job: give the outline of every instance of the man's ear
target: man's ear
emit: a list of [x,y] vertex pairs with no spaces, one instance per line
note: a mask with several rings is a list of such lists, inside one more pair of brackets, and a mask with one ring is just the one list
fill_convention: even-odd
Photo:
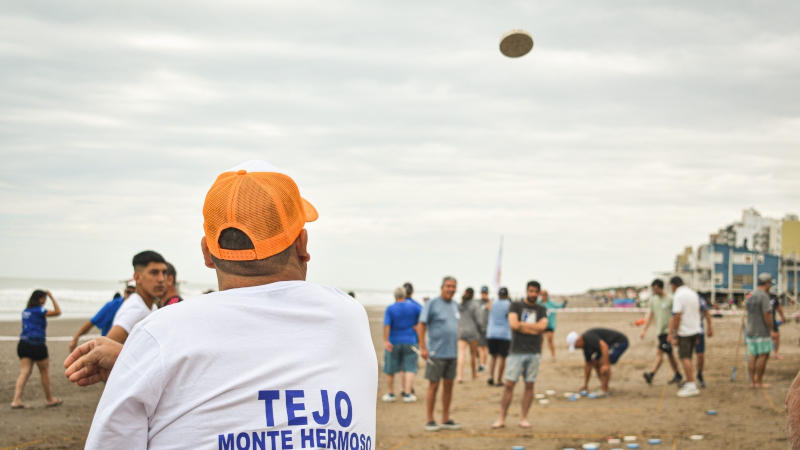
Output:
[[294,244],[295,248],[298,258],[301,263],[305,263],[309,262],[311,257],[307,250],[308,238],[308,234],[306,229],[302,229],[300,234],[296,240]]
[[206,267],[214,269],[215,267],[214,263],[212,258],[206,241],[206,237],[204,235],[201,239],[201,250],[203,254],[204,260]]

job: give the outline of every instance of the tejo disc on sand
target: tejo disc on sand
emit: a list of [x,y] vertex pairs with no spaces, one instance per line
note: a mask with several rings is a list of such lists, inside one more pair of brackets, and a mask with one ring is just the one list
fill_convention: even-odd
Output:
[[692,440],[701,440],[703,439],[703,435],[691,435],[690,438]]
[[499,47],[502,54],[511,58],[515,58],[523,56],[529,52],[533,47],[534,44],[533,39],[526,31],[517,29],[506,33],[501,39]]

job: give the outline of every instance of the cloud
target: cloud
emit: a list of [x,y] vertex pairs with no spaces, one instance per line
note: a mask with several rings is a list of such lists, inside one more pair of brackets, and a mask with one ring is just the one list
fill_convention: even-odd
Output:
[[[0,201],[7,206],[0,216],[1,246],[19,257],[0,264],[0,271],[9,275],[116,279],[127,273],[130,255],[144,248],[159,248],[192,281],[214,280],[200,262],[197,243],[202,232],[201,208],[206,190],[219,172],[245,159],[265,159],[291,171],[304,194],[320,209],[321,219],[310,225],[313,280],[345,287],[391,287],[409,278],[434,290],[445,272],[475,286],[491,277],[500,234],[506,236],[505,278],[514,291],[534,276],[557,293],[619,282],[647,282],[655,271],[668,270],[682,246],[698,244],[750,205],[779,217],[800,203],[797,81],[800,77],[800,35],[793,20],[799,7],[757,8],[747,2],[564,6],[561,2],[367,4],[351,2],[208,2],[142,3],[129,7],[90,1],[55,6],[38,2],[17,2],[0,6],[0,139]],[[529,55],[512,61],[497,52],[498,37],[518,26],[532,32],[537,45]]]

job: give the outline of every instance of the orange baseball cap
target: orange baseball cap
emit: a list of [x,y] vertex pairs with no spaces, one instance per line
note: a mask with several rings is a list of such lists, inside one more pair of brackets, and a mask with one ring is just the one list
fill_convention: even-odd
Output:
[[[279,253],[289,247],[298,237],[306,222],[316,221],[319,212],[308,201],[301,197],[297,185],[290,177],[275,167],[263,161],[245,161],[219,175],[207,193],[203,209],[205,238],[210,253],[220,260],[243,261],[263,259]],[[222,249],[219,245],[220,234],[227,228],[235,228],[246,234],[254,245],[254,249],[238,250]]]

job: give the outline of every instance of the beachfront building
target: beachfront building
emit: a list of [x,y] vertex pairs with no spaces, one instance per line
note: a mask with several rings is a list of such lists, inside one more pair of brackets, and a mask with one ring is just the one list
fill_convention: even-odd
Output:
[[755,281],[759,273],[768,272],[776,279],[778,293],[782,294],[787,293],[795,298],[800,291],[800,221],[796,215],[788,215],[779,220],[761,216],[755,209],[751,208],[743,211],[741,220],[721,228],[718,232],[710,235],[709,243],[701,245],[695,249],[687,246],[675,259],[674,273],[682,277],[687,284],[697,291],[717,301],[729,300],[739,303],[746,294],[755,288]]

